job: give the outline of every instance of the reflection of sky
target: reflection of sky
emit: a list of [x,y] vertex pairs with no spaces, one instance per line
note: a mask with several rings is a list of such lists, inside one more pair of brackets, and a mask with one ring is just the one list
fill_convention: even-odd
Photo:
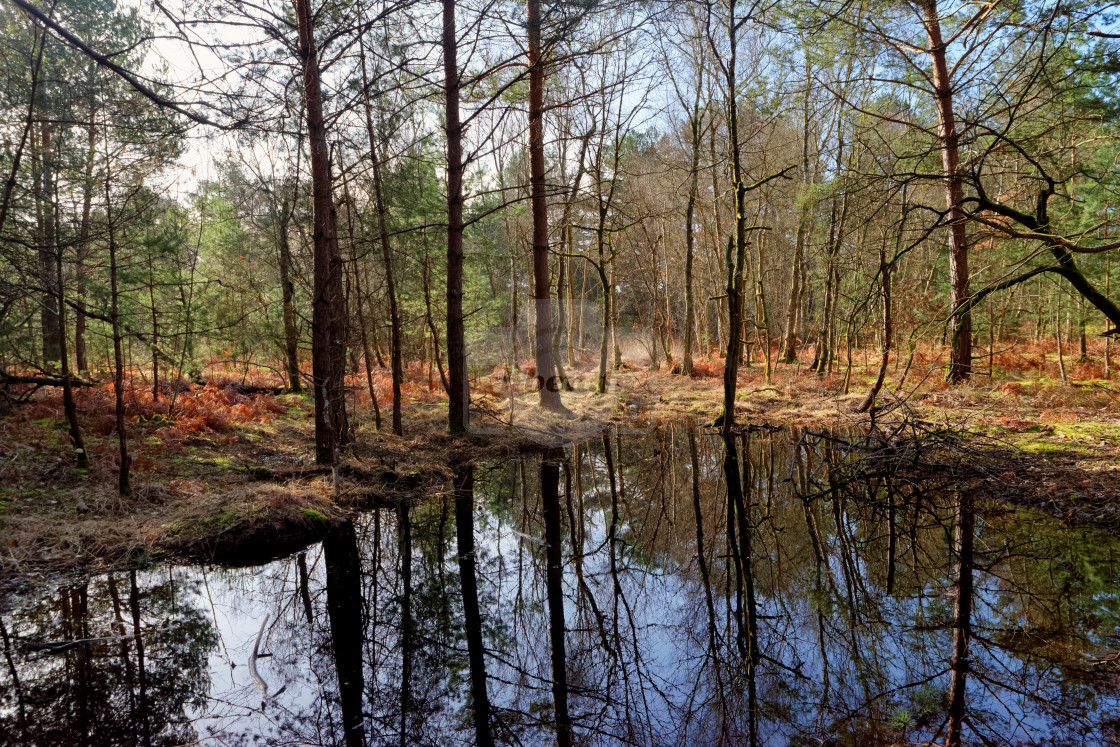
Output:
[[[915,536],[899,531],[896,594],[885,594],[884,521],[850,500],[837,513],[825,500],[812,504],[822,555],[819,580],[800,500],[790,496],[781,479],[755,471],[752,484],[775,487],[770,513],[752,535],[761,652],[757,676],[763,743],[781,745],[848,733],[851,740],[902,737],[889,724],[910,717],[907,740],[929,740],[940,725],[947,690],[953,604],[947,514],[925,514]],[[746,735],[746,670],[735,649],[735,625],[726,591],[723,497],[713,465],[712,444],[705,442],[701,468],[706,551],[712,579],[719,649],[715,659],[708,652],[708,614],[695,555],[695,526],[686,451],[673,481],[626,464],[614,552],[615,582],[609,543],[610,495],[602,455],[583,459],[582,586],[570,537],[566,538],[564,583],[571,710],[578,734],[589,744],[710,744],[722,730],[740,742]],[[1112,557],[1116,541],[1059,527],[1054,522],[1011,516],[978,522],[973,668],[969,681],[970,727],[1001,743],[1101,742],[1100,721],[1120,714],[1116,683],[1090,673],[1078,678],[1068,665],[1101,656],[1117,634],[1115,578],[1088,584],[1065,554],[1087,542],[1099,557]],[[141,589],[175,579],[183,590],[176,602],[196,609],[212,622],[218,641],[207,656],[210,684],[204,706],[188,714],[203,744],[333,744],[339,741],[336,675],[329,639],[322,551],[314,546],[306,554],[314,622],[309,625],[295,557],[250,569],[163,568],[139,575]],[[490,695],[500,720],[524,744],[550,744],[551,672],[536,461],[527,458],[523,484],[516,461],[479,477],[475,529]],[[441,518],[438,504],[414,508],[413,602],[416,621],[413,689],[418,715],[409,722],[410,739],[422,744],[471,744],[453,512]],[[365,645],[367,731],[371,745],[393,740],[398,729],[400,673],[397,529],[393,513],[381,513],[379,539],[369,516],[358,523],[368,635]],[[258,668],[272,696],[265,708],[247,665],[264,616],[268,615]],[[1079,708],[1086,697],[1083,728],[1062,721],[1061,708]],[[447,540],[442,568],[436,565],[435,533],[442,520]],[[450,627],[439,625],[443,604],[449,605]],[[923,709],[937,714],[921,725]],[[996,646],[1014,641],[1017,652]]]
[[[316,745],[319,735],[329,744],[330,732],[321,735],[315,725],[302,723],[307,715],[318,711],[322,691],[323,663],[316,661],[314,649],[315,639],[310,633],[298,594],[298,578],[294,561],[287,558],[256,569],[182,569],[178,572],[199,578],[199,592],[191,602],[208,611],[219,637],[219,645],[208,656],[211,686],[205,709],[191,715],[201,738],[218,737],[217,743],[236,742],[238,737],[290,738],[301,736]],[[272,655],[258,658],[257,669],[272,697],[261,710],[262,694],[250,675],[248,663],[265,615],[269,616],[258,653]],[[334,689],[334,670],[326,670],[326,686]],[[317,578],[312,580],[313,588],[322,588]],[[318,563],[311,572],[318,576]]]

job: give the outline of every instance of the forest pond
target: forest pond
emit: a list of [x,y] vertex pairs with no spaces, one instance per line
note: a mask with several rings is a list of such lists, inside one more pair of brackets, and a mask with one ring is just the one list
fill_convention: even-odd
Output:
[[949,485],[932,485],[862,464],[846,439],[795,431],[744,434],[730,441],[683,423],[640,432],[608,433],[594,441],[461,468],[444,490],[405,507],[370,511],[299,554],[254,568],[161,565],[43,589],[9,600],[3,620],[5,661],[0,666],[0,743],[46,745],[451,745],[455,744],[702,745],[854,745],[946,741],[958,727],[964,744],[1118,744],[1120,729],[1120,543],[1109,535],[967,498]]

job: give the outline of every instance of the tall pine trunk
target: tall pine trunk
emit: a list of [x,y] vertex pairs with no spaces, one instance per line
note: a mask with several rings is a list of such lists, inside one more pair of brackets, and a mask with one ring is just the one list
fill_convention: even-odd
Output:
[[88,256],[90,247],[90,226],[94,185],[93,173],[96,151],[96,137],[95,112],[91,103],[90,119],[88,124],[87,155],[83,184],[82,207],[79,229],[75,271],[77,283],[77,294],[75,300],[75,363],[78,373],[88,372],[87,349],[85,335],[87,321],[85,299],[86,288],[85,281],[85,262]]
[[338,243],[335,211],[333,203],[331,168],[323,112],[319,65],[310,0],[294,0],[300,47],[299,52],[303,75],[305,112],[307,121],[311,168],[314,224],[313,245],[314,262],[312,340],[312,361],[315,403],[316,459],[321,464],[335,463],[338,449],[350,440],[344,394],[345,343],[345,307],[342,289],[343,266]]
[[469,427],[469,397],[463,313],[463,198],[462,185],[464,169],[462,151],[462,127],[460,119],[460,82],[457,59],[457,41],[455,16],[456,0],[444,0],[442,40],[444,58],[445,112],[447,134],[447,277],[446,296],[449,416],[449,430],[454,433],[466,432]]
[[542,58],[540,0],[527,0],[527,24],[529,79],[529,147],[533,249],[535,329],[535,355],[540,407],[551,410],[562,409],[558,383],[556,379],[552,341],[552,318],[550,300],[549,249],[544,147],[543,116],[544,64]]

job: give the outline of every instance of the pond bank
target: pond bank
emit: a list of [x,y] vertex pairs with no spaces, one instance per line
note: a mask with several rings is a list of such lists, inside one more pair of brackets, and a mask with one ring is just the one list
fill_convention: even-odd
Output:
[[[312,464],[312,425],[307,401],[297,397],[260,395],[240,401],[210,397],[229,408],[246,407],[251,418],[183,433],[155,418],[133,417],[134,495],[124,500],[113,491],[113,436],[91,435],[92,471],[72,470],[64,433],[50,416],[49,397],[3,419],[11,455],[0,474],[0,575],[10,580],[24,573],[88,572],[140,565],[164,558],[245,563],[276,557],[320,539],[327,529],[364,510],[445,491],[456,463],[510,457],[545,445],[586,440],[606,428],[647,429],[687,419],[709,424],[720,410],[719,378],[695,379],[628,369],[617,374],[617,387],[606,395],[594,395],[585,374],[574,374],[574,391],[563,394],[572,416],[555,418],[539,414],[529,391],[503,397],[497,380],[485,379],[475,387],[474,434],[456,439],[445,433],[441,400],[408,404],[405,439],[374,429],[370,409],[354,407],[357,439],[341,470],[337,495],[330,472]],[[1120,414],[1109,392],[1038,381],[1032,384],[946,388],[901,401],[885,396],[873,422],[880,433],[897,440],[938,433],[942,458],[969,467],[967,485],[980,494],[1004,504],[1038,507],[1067,521],[1120,529]],[[741,378],[738,421],[814,430],[867,431],[873,420],[853,412],[859,393],[840,394],[834,380],[776,375],[769,384],[756,371]]]

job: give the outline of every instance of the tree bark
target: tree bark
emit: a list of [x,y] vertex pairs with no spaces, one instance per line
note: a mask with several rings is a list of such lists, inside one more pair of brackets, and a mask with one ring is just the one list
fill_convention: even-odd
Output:
[[112,197],[107,174],[105,187],[110,267],[110,313],[114,358],[114,386],[116,426],[119,444],[118,492],[125,497],[131,495],[130,474],[130,457],[128,448],[124,398],[124,366],[121,327],[119,313],[118,270],[117,251],[112,210]]
[[737,83],[737,26],[735,16],[736,0],[730,0],[728,12],[729,55],[726,68],[728,129],[731,152],[731,175],[735,213],[735,233],[733,241],[729,241],[725,257],[728,312],[728,335],[723,386],[723,410],[717,422],[721,424],[725,433],[729,433],[734,424],[737,376],[742,353],[742,313],[743,299],[742,289],[746,249],[746,230],[745,201],[747,190],[744,182],[739,147],[738,113],[736,93]]
[[809,157],[810,125],[810,87],[811,71],[807,48],[805,54],[805,86],[802,122],[802,161],[801,165],[803,190],[798,211],[798,226],[795,240],[794,257],[782,348],[779,360],[783,363],[790,364],[797,362],[800,333],[798,322],[800,318],[804,289],[802,282],[803,277],[804,255],[810,227],[811,211],[808,189],[812,182],[812,175]]
[[[284,344],[286,368],[289,381],[288,388],[293,393],[300,393],[302,389],[301,374],[299,366],[298,344],[299,340],[294,301],[295,295],[295,286],[292,278],[293,268],[290,240],[288,230],[297,195],[293,194],[290,208],[286,196],[281,206],[281,213],[278,227],[279,269],[282,300],[282,314],[284,330]],[[293,187],[293,191],[298,190],[298,180]]]
[[57,306],[59,313],[59,323],[62,333],[59,339],[60,347],[60,372],[62,381],[64,412],[67,419],[70,437],[76,456],[78,469],[87,469],[90,465],[79,423],[66,342],[66,321],[65,310],[66,304],[62,256],[60,251],[56,256],[56,270]]
[[58,290],[55,286],[55,256],[59,251],[55,229],[54,179],[55,167],[52,148],[52,130],[50,122],[45,121],[40,123],[41,150],[39,159],[40,171],[38,190],[40,233],[38,256],[40,279],[42,285],[41,310],[42,363],[45,370],[50,370],[61,361],[61,331],[57,302]]
[[562,406],[555,370],[552,342],[552,319],[550,299],[548,219],[545,174],[543,120],[544,64],[542,58],[540,0],[527,0],[527,24],[529,79],[529,148],[532,220],[535,317],[535,354],[540,407],[550,410],[561,410]]
[[[570,278],[568,272],[568,262],[566,257],[562,256],[558,258],[557,301],[557,318],[552,337],[553,357],[559,386],[566,391],[572,391],[572,386],[564,368],[563,357],[561,353],[564,344],[563,335],[568,326],[567,315],[567,302],[570,297]],[[562,240],[562,246],[570,252],[571,246],[571,225],[565,225],[562,229],[567,240]]]
[[694,326],[696,317],[694,283],[695,237],[695,210],[699,192],[699,167],[702,121],[700,101],[701,89],[701,82],[698,78],[695,98],[690,118],[691,148],[691,168],[688,198],[685,217],[686,251],[684,276],[685,284],[685,313],[681,373],[689,377],[693,371]]
[[337,462],[337,450],[350,441],[344,394],[345,326],[342,284],[342,261],[338,244],[335,209],[333,203],[331,168],[323,112],[319,65],[310,0],[294,0],[300,47],[299,53],[303,75],[305,112],[307,121],[311,168],[314,223],[313,245],[314,249],[312,363],[315,392],[316,460],[322,464]]
[[89,236],[94,186],[93,173],[96,151],[96,137],[95,112],[91,103],[90,119],[88,127],[87,156],[83,185],[82,210],[79,229],[75,271],[77,286],[77,292],[75,300],[75,365],[79,374],[88,373],[88,366],[85,333],[87,323],[85,297],[86,288],[85,281],[85,262],[88,256],[90,247]]
[[449,430],[453,433],[467,432],[469,425],[469,394],[465,342],[463,307],[463,196],[462,185],[464,169],[462,151],[462,138],[463,130],[460,119],[460,81],[457,60],[457,42],[455,16],[456,0],[443,0],[443,21],[442,40],[444,60],[445,100],[445,111],[447,134],[447,284],[446,293],[449,417]]
[[369,97],[369,84],[364,41],[364,36],[360,36],[360,56],[363,85],[365,92],[365,115],[373,177],[375,204],[377,215],[379,236],[382,250],[390,315],[390,360],[392,383],[392,429],[397,436],[403,436],[401,389],[403,380],[402,331],[393,267],[391,246],[387,226],[387,213],[384,198],[379,144],[376,136]]
[[343,175],[344,200],[346,207],[348,240],[349,238],[351,270],[354,284],[355,309],[357,316],[359,331],[359,339],[362,349],[368,391],[374,413],[376,430],[381,430],[382,422],[380,410],[373,381],[373,358],[370,347],[364,307],[364,298],[358,261],[357,242],[354,226],[354,218],[355,206],[351,199],[348,179]]
[[[947,60],[946,45],[942,38],[937,0],[927,0],[923,6],[923,24],[927,33],[939,124],[938,134],[950,222],[950,267],[951,307],[955,309],[969,298],[969,249],[965,222],[966,216],[962,206],[964,196],[963,183],[959,170],[959,134],[956,127],[954,107],[954,93]],[[966,312],[960,316],[959,328],[951,349],[948,379],[957,384],[968,379],[972,369],[972,334],[970,313]]]

